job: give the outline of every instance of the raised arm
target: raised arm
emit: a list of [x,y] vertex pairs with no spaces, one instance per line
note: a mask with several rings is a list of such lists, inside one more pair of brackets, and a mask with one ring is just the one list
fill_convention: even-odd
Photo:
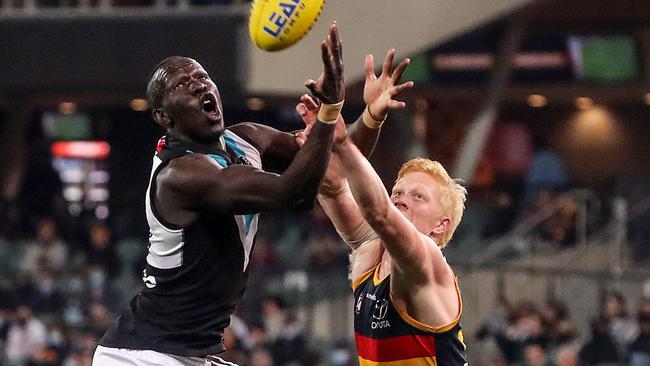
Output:
[[[364,67],[366,77],[364,87],[364,100],[367,106],[359,120],[348,129],[348,134],[353,142],[362,141],[361,149],[365,156],[373,150],[381,127],[390,109],[401,109],[405,107],[405,103],[394,99],[400,92],[413,86],[412,80],[398,85],[403,72],[409,63],[410,59],[403,59],[397,67],[393,68],[395,49],[390,49],[385,57],[380,76],[375,76],[373,54],[366,55]],[[334,224],[337,230],[350,246],[354,250],[374,235],[359,211],[340,168],[340,163],[336,156],[332,156],[330,163],[319,193],[319,201]],[[307,96],[303,96],[297,110],[307,125],[307,134],[318,109],[316,103]]]
[[382,182],[370,164],[353,144],[348,140],[334,146],[335,156],[340,159],[343,172],[346,177],[355,200],[364,218],[381,239],[384,246],[393,259],[393,264],[413,283],[427,283],[431,278],[433,260],[432,256],[436,256],[438,261],[443,260],[441,252],[430,238],[420,233],[417,229],[393,204]]
[[[392,95],[383,92],[396,86],[410,61],[408,58],[403,59],[397,66],[393,67],[395,49],[390,49],[385,57],[380,76],[375,75],[373,54],[367,54],[364,62],[365,78],[363,97],[366,107],[363,112],[356,121],[348,126],[348,133],[353,142],[358,146],[365,156],[370,156],[374,150],[382,125],[386,118],[390,109],[401,109],[405,107],[404,103],[393,99]],[[294,134],[279,131],[270,127],[253,123],[243,123],[231,127],[231,130],[235,130],[261,151],[265,168],[279,173],[285,169],[298,151],[299,147]],[[402,83],[405,89],[413,86],[412,82]],[[314,80],[307,80],[305,85],[313,85]],[[306,96],[302,96],[301,99],[304,104]],[[311,123],[313,119],[305,123]]]
[[234,165],[220,170],[213,161],[204,155],[188,155],[174,160],[158,175],[159,194],[167,194],[172,197],[182,197],[183,208],[189,211],[207,209],[218,212],[237,213],[248,213],[285,208],[309,206],[314,202],[320,181],[328,164],[333,135],[345,94],[345,87],[343,79],[343,65],[341,57],[341,47],[336,27],[333,23],[328,39],[321,44],[324,71],[318,81],[310,87],[312,93],[325,102],[321,106],[309,140],[296,155],[292,163],[282,175],[269,173],[246,166]]
[[[411,61],[407,58],[403,59],[395,68],[393,64],[395,53],[395,49],[389,49],[382,65],[382,71],[378,78],[375,73],[374,68],[374,56],[371,54],[367,54],[364,62],[365,80],[363,93],[363,97],[366,107],[357,121],[349,126],[348,133],[351,139],[360,150],[364,156],[369,157],[374,149],[379,135],[380,129],[387,116],[390,109],[401,109],[405,108],[406,104],[400,101],[394,100],[392,94],[383,93],[397,85],[405,69]],[[400,85],[404,85],[405,89],[413,86],[413,82],[407,82]]]

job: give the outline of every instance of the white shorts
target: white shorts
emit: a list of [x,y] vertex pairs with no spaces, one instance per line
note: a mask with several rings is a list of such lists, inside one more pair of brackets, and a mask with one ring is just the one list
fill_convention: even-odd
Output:
[[215,355],[211,355],[204,357],[195,357],[181,356],[163,353],[151,350],[136,350],[116,348],[111,348],[98,345],[93,356],[92,366],[237,366],[236,364],[225,360]]

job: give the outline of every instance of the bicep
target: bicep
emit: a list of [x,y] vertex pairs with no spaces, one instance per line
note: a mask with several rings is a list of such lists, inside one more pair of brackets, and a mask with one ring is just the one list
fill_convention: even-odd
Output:
[[213,180],[204,182],[197,193],[202,192],[205,207],[218,212],[224,212],[236,214],[245,214],[278,209],[287,207],[288,203],[284,196],[286,191],[283,186],[282,177],[274,173],[265,172],[248,166],[236,165],[223,169]]
[[285,207],[291,204],[290,200],[285,197],[288,190],[284,181],[281,176],[244,165],[233,165],[223,169],[207,157],[195,156],[170,162],[171,167],[159,178],[166,187],[178,196],[184,207],[192,211],[207,210],[223,213],[242,214],[253,213]]

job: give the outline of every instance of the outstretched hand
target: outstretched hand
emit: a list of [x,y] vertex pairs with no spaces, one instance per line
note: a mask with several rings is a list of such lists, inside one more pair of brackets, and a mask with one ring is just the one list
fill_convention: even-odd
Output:
[[404,90],[411,88],[414,84],[413,81],[408,81],[399,85],[398,83],[404,71],[410,62],[408,58],[403,59],[394,69],[392,66],[395,54],[395,49],[390,49],[387,54],[382,67],[382,72],[378,78],[374,71],[374,58],[372,54],[366,55],[364,66],[366,76],[363,94],[364,100],[373,119],[382,120],[386,117],[389,109],[402,109],[407,106],[404,102],[392,99]]
[[338,32],[336,22],[333,22],[330,28],[330,32],[327,38],[321,43],[322,59],[324,67],[324,71],[316,81],[309,79],[305,81],[305,86],[310,90],[312,94],[323,102],[329,104],[334,104],[342,101],[345,97],[345,86],[343,72],[342,49],[342,44]]

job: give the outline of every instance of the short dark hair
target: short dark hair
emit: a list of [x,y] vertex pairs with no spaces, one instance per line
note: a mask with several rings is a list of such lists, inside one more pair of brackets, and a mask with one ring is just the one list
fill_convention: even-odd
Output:
[[192,62],[197,62],[189,57],[177,56],[172,56],[166,58],[157,64],[152,72],[148,83],[146,92],[149,103],[153,109],[161,107],[164,94],[165,93],[166,79],[169,74],[175,70],[180,68]]

